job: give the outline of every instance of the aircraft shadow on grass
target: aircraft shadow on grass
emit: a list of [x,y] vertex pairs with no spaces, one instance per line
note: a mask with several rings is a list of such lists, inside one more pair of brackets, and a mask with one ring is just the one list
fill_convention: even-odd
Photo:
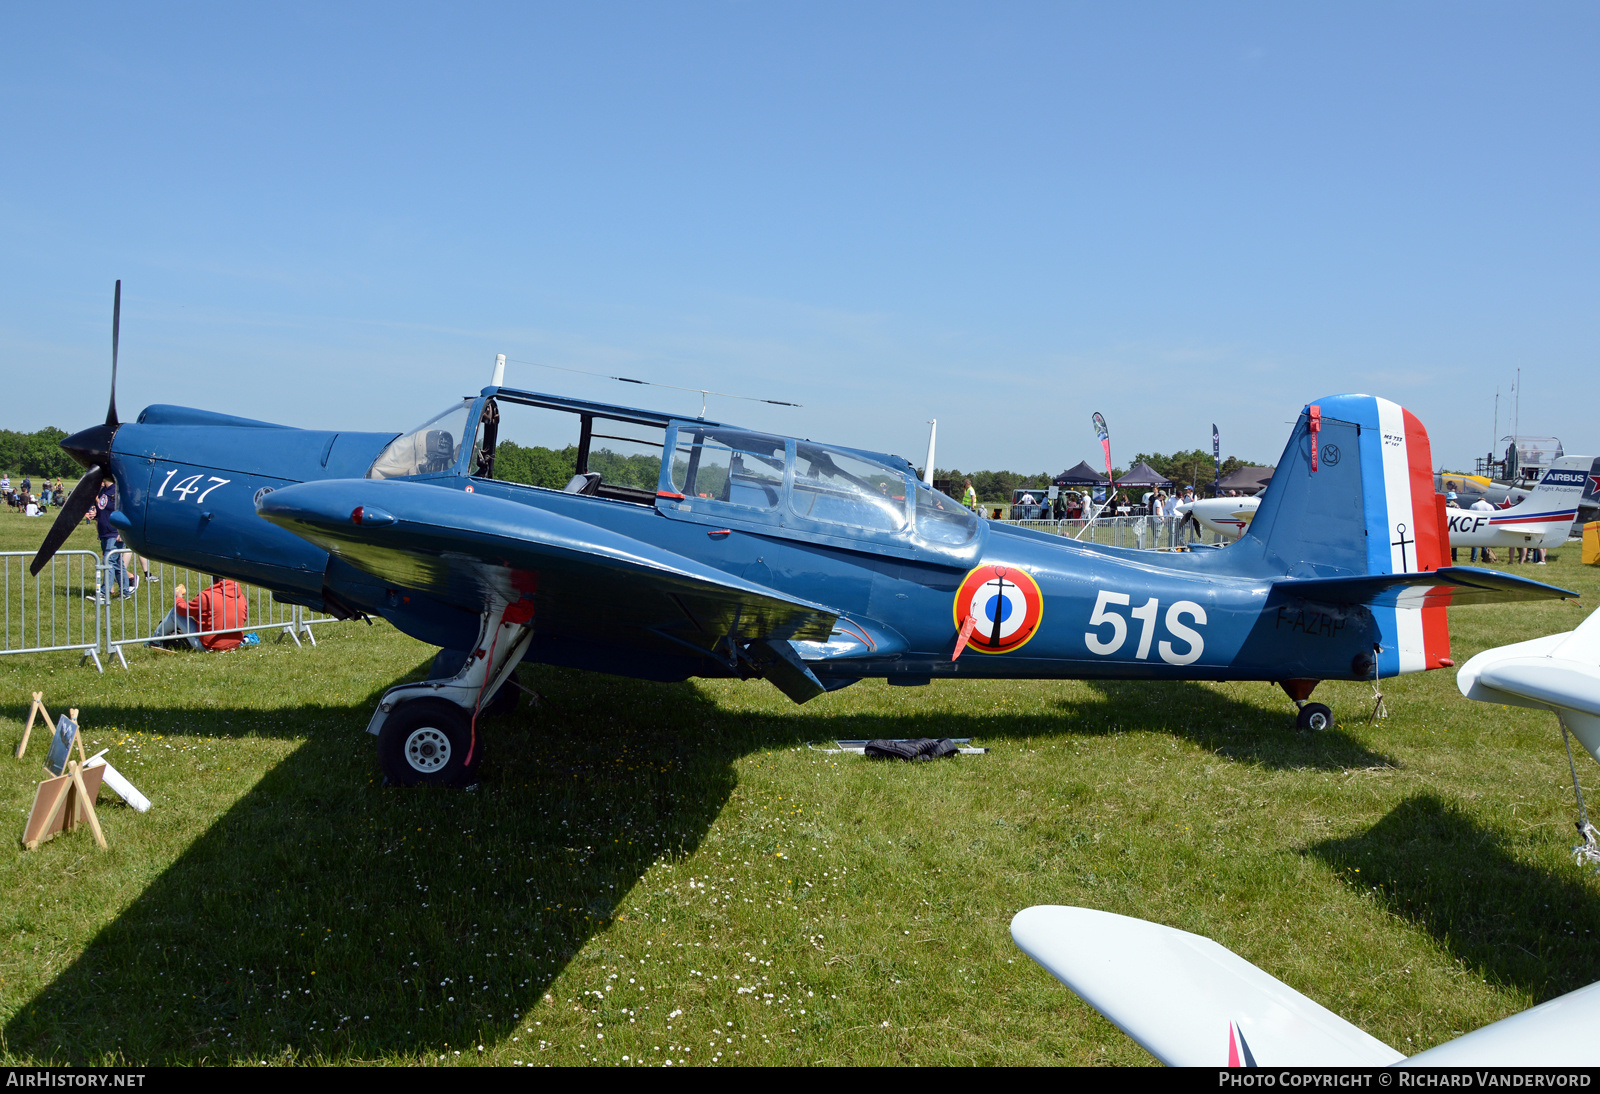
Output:
[[[693,853],[735,789],[737,759],[760,749],[795,746],[819,735],[1045,737],[1133,728],[1179,732],[1230,756],[1293,768],[1369,764],[1375,757],[1336,731],[1316,735],[1284,729],[1280,714],[1230,700],[1191,684],[1099,684],[1103,700],[986,717],[956,711],[819,718],[724,709],[691,685],[660,685],[540,667],[522,676],[542,693],[541,705],[484,725],[489,760],[478,792],[383,789],[363,726],[375,697],[299,710],[199,709],[164,712],[164,721],[200,736],[304,738],[305,742],[238,800],[36,997],[5,1024],[5,1045],[13,1058],[80,1063],[120,1060],[153,1064],[252,1059],[413,1056],[511,1037],[568,962],[608,925],[625,895],[663,853]],[[141,724],[147,709],[97,709],[97,724]],[[614,996],[589,1002],[601,1020],[636,1001]],[[1188,722],[1232,729],[1172,730],[1163,715],[1181,708]]]
[[1430,933],[1443,948],[1489,981],[1525,990],[1538,1002],[1600,980],[1600,895],[1577,866],[1553,873],[1521,861],[1507,848],[1504,835],[1487,828],[1453,804],[1427,793],[1402,801],[1366,833],[1313,844],[1307,851],[1330,865],[1351,888],[1371,894],[1388,911]]
[[1074,718],[1065,724],[1068,732],[1085,733],[1143,730],[1173,734],[1226,758],[1277,769],[1338,770],[1398,765],[1396,759],[1374,752],[1336,726],[1319,732],[1286,728],[1282,705],[1262,706],[1232,698],[1195,682],[1085,681],[1102,698],[1100,702],[1064,701],[1059,705]]

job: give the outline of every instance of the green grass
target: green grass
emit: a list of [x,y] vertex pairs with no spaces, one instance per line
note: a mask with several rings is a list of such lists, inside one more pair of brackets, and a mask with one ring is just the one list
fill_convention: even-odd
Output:
[[[228,655],[130,653],[131,671],[81,669],[68,654],[0,657],[0,744],[14,749],[31,690],[43,689],[53,713],[78,706],[90,753],[101,748],[155,803],[142,817],[105,796],[99,811],[111,849],[99,853],[84,830],[0,860],[0,1058],[7,1063],[375,1062],[398,1063],[1147,1063],[1144,1053],[1012,946],[1009,917],[1031,903],[1069,903],[1133,914],[1209,935],[1408,1053],[1600,978],[1600,882],[1571,863],[1573,804],[1558,730],[1548,713],[1467,703],[1447,670],[1384,682],[1391,717],[1369,726],[1371,685],[1322,685],[1342,725],[1319,735],[1292,729],[1289,702],[1269,684],[946,683],[904,690],[867,682],[798,708],[760,681],[656,685],[552,669],[521,670],[543,702],[488,725],[484,784],[476,793],[384,790],[364,724],[384,688],[423,673],[432,652],[384,625],[325,627],[316,650],[273,644]],[[1554,603],[1452,611],[1455,656],[1576,625],[1587,609]],[[975,736],[991,753],[924,765],[890,765],[809,750],[807,741],[920,736]],[[0,801],[20,833],[44,752],[37,735],[25,762],[5,759]],[[1600,577],[1570,549],[1532,574],[1595,595]],[[38,541],[44,523],[0,514],[0,546]],[[1595,791],[1594,763],[1579,754],[1586,789]]]

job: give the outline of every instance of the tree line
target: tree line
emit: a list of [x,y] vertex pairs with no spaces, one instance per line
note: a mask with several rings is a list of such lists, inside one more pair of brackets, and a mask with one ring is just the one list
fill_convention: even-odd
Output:
[[[1009,504],[1016,489],[1046,490],[1055,477],[1052,473],[1025,474],[1009,471],[982,471],[964,472],[958,469],[936,469],[934,479],[950,479],[956,497],[964,491],[965,481],[970,478],[982,504]],[[1113,466],[1113,477],[1121,477],[1129,468],[1142,462],[1180,487],[1193,483],[1203,496],[1215,475],[1215,464],[1211,452],[1196,449],[1168,454],[1139,452],[1128,466]],[[1252,464],[1231,455],[1221,462],[1222,477]]]
[[[58,444],[68,434],[53,426],[30,433],[0,429],[0,470],[40,477],[76,478],[81,472],[79,466]],[[506,440],[496,448],[496,478],[562,490],[575,472],[577,449],[572,444],[562,449],[517,445]],[[982,502],[1008,503],[1016,489],[1045,490],[1054,478],[1054,473],[1023,474],[1007,470],[964,472],[958,469],[935,469],[935,479],[950,479],[958,497],[970,477]],[[599,471],[607,482],[653,490],[658,481],[659,459],[647,456],[624,456],[603,448],[590,454],[590,470]],[[1198,449],[1166,455],[1159,453],[1138,453],[1132,463],[1143,462],[1180,485],[1195,483],[1203,491],[1214,475],[1211,453]],[[1230,455],[1222,464],[1223,477],[1249,464]],[[1120,477],[1128,468],[1113,467],[1115,475]]]
[[[501,480],[530,484],[558,490],[563,488],[575,473],[577,449],[573,444],[557,450],[540,446],[521,446],[505,440],[496,447],[495,477]],[[962,494],[966,478],[971,478],[981,503],[1008,504],[1016,489],[1046,490],[1055,477],[1053,473],[1024,474],[1006,470],[963,472],[958,469],[936,469],[934,479],[950,479],[955,496]],[[1211,454],[1199,449],[1169,454],[1139,452],[1129,466],[1142,462],[1179,485],[1195,484],[1203,495],[1215,472]],[[590,453],[589,470],[601,472],[605,482],[654,490],[658,482],[659,458],[648,456],[623,456],[604,448]],[[1250,463],[1231,456],[1223,461],[1221,473],[1224,477]],[[1115,477],[1125,474],[1129,467],[1114,467]]]
[[60,477],[64,479],[76,479],[81,473],[81,468],[58,444],[69,434],[54,427],[47,427],[31,433],[0,429],[0,471],[39,477]]
[[[564,489],[575,473],[578,450],[574,444],[556,450],[541,446],[524,446],[503,440],[495,448],[494,478],[502,481],[522,483],[558,490]],[[605,483],[655,491],[659,481],[660,457],[617,454],[606,447],[589,452],[588,470],[600,473]]]

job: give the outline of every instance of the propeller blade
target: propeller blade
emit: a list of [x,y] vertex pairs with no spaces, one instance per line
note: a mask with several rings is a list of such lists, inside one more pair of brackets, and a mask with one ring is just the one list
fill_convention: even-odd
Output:
[[119,424],[115,404],[120,317],[120,278],[115,282],[113,325],[113,367],[110,398],[106,425],[114,428]]
[[101,486],[104,475],[100,466],[90,466],[67,499],[30,566],[30,573],[35,577],[57,552],[93,504]]

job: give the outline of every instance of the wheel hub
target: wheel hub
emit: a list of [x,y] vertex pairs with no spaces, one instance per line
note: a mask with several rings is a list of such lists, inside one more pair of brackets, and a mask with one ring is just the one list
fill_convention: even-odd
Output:
[[448,736],[440,729],[424,726],[413,730],[406,739],[404,746],[404,755],[409,767],[422,774],[432,774],[444,768],[449,762],[452,750]]

